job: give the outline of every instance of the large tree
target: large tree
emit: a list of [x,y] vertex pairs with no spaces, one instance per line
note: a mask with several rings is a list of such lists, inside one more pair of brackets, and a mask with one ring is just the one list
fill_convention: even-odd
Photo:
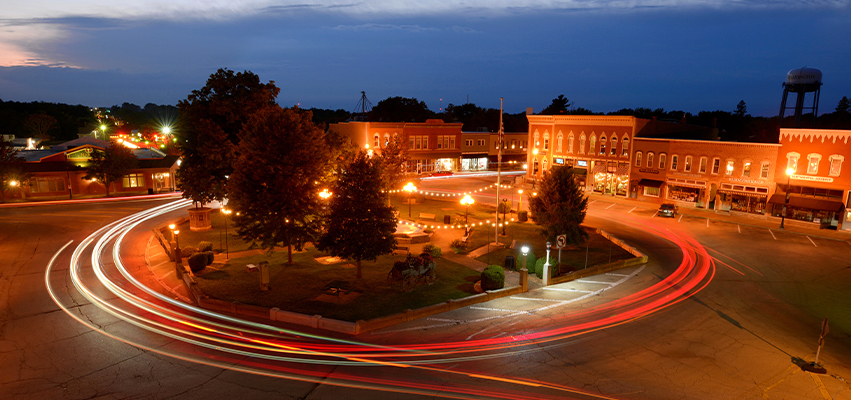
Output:
[[230,177],[228,204],[234,212],[233,221],[239,235],[244,239],[257,242],[262,248],[272,250],[277,244],[288,247],[289,263],[292,263],[292,251],[303,248],[304,244],[315,239],[321,228],[322,201],[319,195],[321,188],[326,187],[332,172],[333,156],[331,139],[311,121],[311,114],[297,109],[283,109],[276,106],[256,111],[244,125],[241,134],[242,138],[237,149],[238,155],[233,173]]
[[5,202],[5,191],[27,180],[28,176],[24,172],[25,159],[19,156],[17,150],[15,150],[12,142],[4,140],[0,137],[0,202]]
[[238,73],[225,69],[219,69],[216,73],[212,74],[203,88],[193,91],[186,99],[179,102],[179,121],[177,133],[178,147],[184,157],[181,166],[177,172],[178,186],[183,192],[183,198],[189,198],[202,205],[213,200],[221,201],[228,196],[227,178],[233,173],[241,131],[245,122],[255,114],[271,108],[278,108],[275,100],[280,90],[273,82],[261,83],[259,77],[249,71]]
[[389,191],[397,187],[405,178],[406,165],[409,159],[401,140],[401,136],[393,136],[389,142],[380,152],[375,160],[382,179],[382,188]]
[[429,109],[425,103],[414,98],[405,98],[396,96],[388,98],[379,102],[372,109],[368,114],[368,118],[373,121],[410,122],[423,122],[427,119],[435,117],[437,115]]
[[32,136],[47,141],[52,139],[50,132],[58,126],[58,121],[52,116],[42,113],[36,113],[28,116],[23,125]]
[[115,142],[111,142],[104,151],[96,150],[91,153],[91,159],[86,174],[82,179],[96,179],[105,185],[107,197],[110,197],[109,186],[113,183],[119,181],[133,169],[137,166],[138,160],[130,149]]
[[580,244],[586,240],[589,235],[580,226],[584,220],[587,210],[588,200],[576,182],[571,168],[563,167],[549,169],[544,175],[537,195],[529,197],[529,204],[532,220],[542,228],[538,232],[549,241],[555,241],[557,235],[566,234],[568,243]]
[[341,170],[330,201],[330,211],[327,230],[317,242],[317,249],[324,251],[328,251],[331,255],[355,260],[357,268],[357,278],[362,278],[361,265],[362,260],[373,261],[379,256],[391,253],[396,243],[394,235],[397,221],[392,207],[388,205],[388,193],[382,190],[383,186],[380,163],[374,158],[369,158],[365,152],[360,152],[354,160],[345,168]]
[[542,110],[538,115],[560,115],[569,114],[569,108],[572,104],[570,103],[569,99],[565,98],[563,94],[560,94],[557,98],[553,99],[551,104]]

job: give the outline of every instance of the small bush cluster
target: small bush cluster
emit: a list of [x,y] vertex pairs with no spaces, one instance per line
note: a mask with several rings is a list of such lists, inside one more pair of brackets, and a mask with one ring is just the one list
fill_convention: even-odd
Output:
[[[535,268],[535,273],[538,278],[543,278],[543,274],[544,266],[546,259],[542,258],[536,261]],[[550,278],[555,277],[556,275],[557,264],[552,260],[550,260]]]
[[466,251],[467,245],[459,239],[455,239],[450,243],[450,247],[457,255]]
[[212,251],[213,247],[212,243],[205,241],[201,241],[198,246],[198,250],[199,252],[203,252]]
[[440,257],[442,256],[442,252],[441,248],[430,243],[429,243],[425,245],[424,244],[422,252],[424,253],[428,253],[432,257],[437,258],[435,257]]
[[203,253],[195,253],[188,259],[188,263],[191,271],[194,272],[198,272],[206,268],[207,264],[207,256]]
[[[524,265],[526,269],[529,273],[534,273],[535,271],[536,262],[537,260],[535,254],[531,252],[529,252],[526,257],[526,264]],[[522,254],[519,256],[522,257]]]
[[481,288],[484,290],[494,290],[504,288],[505,276],[503,267],[498,265],[488,265],[481,274]]

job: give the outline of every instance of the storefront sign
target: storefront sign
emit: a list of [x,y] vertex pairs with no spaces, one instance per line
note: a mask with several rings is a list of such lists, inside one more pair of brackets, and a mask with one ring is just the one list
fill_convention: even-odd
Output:
[[641,168],[640,167],[639,172],[644,173],[659,174],[659,170],[646,168]]
[[744,183],[755,184],[763,184],[766,182],[762,181],[752,180],[748,179],[736,178],[728,178],[727,181]]
[[669,175],[687,177],[694,178],[698,178],[702,177],[702,175],[696,174],[691,174],[674,172]]
[[834,179],[830,177],[809,176],[805,175],[800,175],[794,174],[789,177],[792,179],[809,181],[818,182],[828,183],[832,183]]

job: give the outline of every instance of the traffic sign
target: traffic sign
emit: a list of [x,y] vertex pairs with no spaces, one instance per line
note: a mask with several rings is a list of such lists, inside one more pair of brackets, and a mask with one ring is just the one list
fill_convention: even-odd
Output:
[[556,245],[557,248],[562,248],[566,246],[566,235],[562,234],[564,235],[559,235],[557,236]]

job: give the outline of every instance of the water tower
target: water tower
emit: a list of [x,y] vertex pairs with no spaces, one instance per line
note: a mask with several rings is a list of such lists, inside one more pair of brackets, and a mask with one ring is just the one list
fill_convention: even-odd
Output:
[[[813,116],[817,116],[818,105],[820,93],[820,88],[822,84],[822,73],[819,69],[803,67],[803,68],[794,69],[788,72],[785,83],[783,83],[784,91],[780,111],[780,122],[782,127],[783,119],[787,110],[787,101],[789,93],[795,93],[796,97],[794,109],[794,127],[799,127],[800,123],[801,117],[805,110],[812,111]],[[804,103],[806,95],[806,93],[814,93],[811,107],[805,107]]]

